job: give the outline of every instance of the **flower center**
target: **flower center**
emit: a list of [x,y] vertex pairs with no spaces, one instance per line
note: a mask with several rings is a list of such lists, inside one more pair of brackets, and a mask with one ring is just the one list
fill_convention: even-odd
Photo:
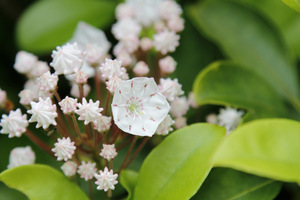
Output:
[[138,97],[131,97],[127,102],[127,112],[129,112],[129,114],[134,115],[141,115],[143,114],[142,109],[143,111],[143,105],[139,99]]

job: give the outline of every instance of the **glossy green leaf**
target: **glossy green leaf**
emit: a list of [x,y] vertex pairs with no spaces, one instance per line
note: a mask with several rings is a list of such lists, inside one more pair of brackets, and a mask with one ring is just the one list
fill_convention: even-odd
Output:
[[212,166],[211,160],[215,152],[219,145],[223,140],[226,132],[225,128],[210,124],[195,124],[176,131],[169,136],[158,146],[151,152],[142,165],[139,175],[137,184],[134,193],[134,200],[139,200],[143,199],[152,200],[163,200],[167,199],[178,200],[190,199],[196,192],[210,171]]
[[205,104],[232,105],[241,108],[247,109],[250,113],[256,117],[287,117],[287,109],[281,97],[262,79],[251,71],[241,67],[239,65],[229,61],[219,61],[213,63],[200,73],[199,74],[194,83],[194,88],[193,90],[195,94],[196,100],[200,105]]
[[298,0],[282,0],[282,1],[295,10],[299,12],[300,12],[300,1]]
[[103,28],[113,21],[114,17],[114,10],[115,4],[113,1],[97,0],[54,0],[49,1],[38,1],[26,10],[19,21],[17,27],[17,40],[20,47],[25,50],[36,53],[42,53],[49,52],[58,45],[61,45],[70,39],[79,21],[84,21],[98,27]]
[[0,181],[4,182],[9,187],[20,191],[26,195],[30,200],[39,200],[43,199],[48,200],[71,200],[88,200],[88,198],[85,194],[75,183],[71,181],[67,178],[61,173],[50,167],[45,165],[26,165],[6,170],[0,174]]
[[138,177],[138,173],[134,171],[130,170],[122,170],[121,174],[120,175],[120,182],[125,189],[127,190],[128,194],[127,200],[131,200],[133,195],[134,190],[137,182]]
[[217,151],[215,159],[215,166],[219,166],[228,167],[254,174],[278,180],[290,182],[296,182],[300,183],[300,147],[299,143],[300,139],[300,123],[296,121],[284,119],[265,119],[251,122],[242,126],[231,133]]
[[281,188],[281,183],[276,181],[241,172],[226,168],[214,168],[211,172],[195,196],[193,196],[192,200],[197,200],[201,199],[208,200],[251,200],[255,199],[264,200],[272,200],[276,197],[279,192]]
[[220,45],[229,57],[244,67],[256,73],[265,80],[280,94],[294,101],[299,92],[295,68],[292,64],[287,53],[287,49],[277,28],[257,12],[253,10],[234,2],[228,1],[206,1],[196,6],[190,6],[189,11],[190,17],[194,22],[200,31],[204,31],[208,36]]

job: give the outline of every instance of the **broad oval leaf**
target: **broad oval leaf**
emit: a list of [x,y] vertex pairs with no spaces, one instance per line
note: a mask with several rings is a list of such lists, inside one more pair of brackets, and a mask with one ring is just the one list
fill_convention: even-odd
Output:
[[299,12],[300,12],[300,1],[298,0],[282,0],[282,1],[295,10]]
[[26,10],[26,11],[21,17],[17,25],[17,40],[20,48],[35,53],[48,53],[58,45],[61,45],[70,39],[79,21],[84,21],[94,26],[103,28],[113,21],[114,17],[114,10],[115,4],[113,1],[97,0],[83,0],[85,1],[77,0],[53,0],[49,1],[38,1]]
[[137,182],[138,177],[138,173],[132,170],[122,170],[121,174],[120,175],[120,182],[123,187],[127,190],[128,194],[127,200],[131,200],[133,195],[134,190]]
[[217,151],[215,159],[215,166],[229,167],[250,173],[278,180],[300,183],[300,147],[299,143],[300,139],[300,123],[296,121],[284,119],[265,119],[263,120],[256,120],[242,126],[231,133]]
[[6,170],[0,174],[0,181],[4,182],[8,186],[12,188],[20,191],[26,195],[30,200],[42,200],[40,199],[49,200],[84,200],[88,200],[88,198],[85,194],[75,183],[71,181],[62,174],[56,170],[48,166],[44,165],[39,165],[26,165]]
[[201,199],[208,200],[251,200],[255,199],[264,200],[272,200],[276,197],[279,192],[281,188],[281,183],[273,180],[245,173],[231,169],[227,168],[214,168],[210,173],[205,181],[195,196],[193,196],[192,200],[197,200]]
[[145,199],[150,200],[163,200],[167,199],[178,200],[190,199],[196,192],[208,174],[212,167],[212,163],[211,160],[220,143],[222,142],[226,132],[225,128],[210,124],[196,124],[176,131],[169,136],[158,146],[153,150],[145,160],[142,166],[138,177],[138,181],[134,193],[134,199],[137,200]]
[[280,94],[286,97],[292,101],[295,101],[295,96],[298,96],[299,91],[297,83],[297,78],[295,68],[292,64],[287,53],[287,49],[278,30],[273,25],[257,12],[235,2],[227,1],[206,1],[203,3],[189,8],[190,17],[198,28],[219,44],[230,58],[239,63],[241,67],[244,67],[256,73],[265,80]]
[[198,104],[208,104],[231,105],[246,109],[256,117],[288,117],[293,112],[287,113],[288,109],[283,101],[281,96],[274,91],[271,86],[251,71],[241,67],[237,64],[229,61],[219,61],[213,63],[200,72],[194,83],[194,87],[193,90]]

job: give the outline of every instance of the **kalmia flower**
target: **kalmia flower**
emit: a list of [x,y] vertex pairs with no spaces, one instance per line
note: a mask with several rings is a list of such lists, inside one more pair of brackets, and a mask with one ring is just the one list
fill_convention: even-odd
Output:
[[165,118],[159,125],[156,132],[159,135],[166,135],[171,131],[174,129],[171,127],[175,122],[176,121],[172,120],[171,116],[168,114]]
[[111,117],[103,116],[102,115],[97,117],[96,118],[93,122],[94,126],[94,129],[101,133],[105,132],[106,131],[110,128],[111,124]]
[[172,80],[169,78],[165,79],[161,78],[160,81],[160,85],[158,86],[161,93],[170,101],[172,101],[177,97],[185,93],[184,92],[181,88],[182,87],[181,84],[179,84],[177,79]]
[[148,74],[150,70],[149,69],[148,65],[143,61],[138,61],[140,62],[136,63],[135,68],[134,66],[133,71],[136,75],[142,77],[140,76],[144,76]]
[[173,117],[181,117],[185,115],[189,109],[189,105],[187,101],[187,99],[184,95],[183,97],[178,97],[174,99],[176,100],[172,101],[171,106],[170,112]]
[[37,61],[38,61],[38,58],[34,55],[25,51],[19,51],[16,56],[15,61],[14,67],[19,73],[26,74],[30,72],[34,67],[35,66]]
[[76,83],[79,84],[83,84],[83,85],[87,83],[88,78],[88,74],[82,71],[77,71],[79,72],[76,72],[74,76],[75,80]]
[[40,90],[44,91],[51,92],[56,90],[58,80],[58,76],[55,74],[50,74],[50,71],[47,71],[47,72],[43,74],[43,75],[38,78],[37,79],[38,86]]
[[80,120],[84,120],[84,124],[86,125],[89,123],[94,121],[97,117],[101,116],[100,112],[104,109],[103,108],[99,108],[100,101],[98,101],[98,100],[94,103],[91,98],[88,103],[84,97],[82,100],[82,103],[79,103],[77,104],[78,108],[75,112],[76,113],[79,115],[80,115],[78,119]]
[[115,38],[120,40],[124,40],[129,37],[135,37],[139,35],[141,31],[141,27],[136,21],[132,19],[127,18],[125,19],[124,19],[117,21],[117,23],[113,25],[112,30],[113,35],[114,33]]
[[111,144],[103,144],[103,148],[101,150],[100,156],[104,158],[109,161],[112,159],[114,159],[117,154],[115,147],[115,145],[113,144],[109,145]]
[[153,45],[155,46],[156,50],[161,52],[162,54],[166,54],[169,52],[174,52],[176,48],[179,44],[179,40],[180,38],[178,34],[177,36],[175,32],[165,30],[165,31],[158,33],[154,35],[154,40]]
[[34,66],[31,70],[29,74],[28,73],[29,77],[34,78],[40,77],[42,75],[48,71],[50,71],[50,68],[48,64],[46,63],[48,62],[37,61]]
[[123,67],[121,62],[117,60],[105,59],[105,64],[104,62],[100,68],[101,74],[102,72],[102,77],[106,79],[110,79],[116,76],[122,79],[126,76],[126,69]]
[[176,68],[177,63],[176,62],[171,56],[168,56],[164,57],[165,58],[159,60],[159,65],[160,69],[163,74],[170,74],[174,72]]
[[118,20],[120,20],[128,18],[133,18],[134,16],[134,12],[133,7],[129,5],[124,3],[120,3],[116,8],[116,16]]
[[182,9],[179,4],[172,0],[167,0],[165,1],[164,1],[160,4],[159,11],[160,16],[164,19],[167,20],[174,17],[179,17],[182,13]]
[[5,91],[1,89],[0,90],[0,106],[1,108],[5,107],[7,99],[7,96],[6,91]]
[[168,26],[170,30],[176,32],[176,33],[182,31],[184,28],[184,20],[182,18],[178,17],[173,17],[169,19],[167,23]]
[[52,105],[52,102],[50,98],[49,97],[45,100],[39,97],[39,102],[31,102],[31,110],[26,111],[30,114],[32,114],[32,116],[29,120],[29,122],[37,122],[36,128],[43,126],[44,129],[48,128],[50,124],[56,125],[57,124],[55,120],[55,119],[57,116],[56,109],[56,105]]
[[10,153],[9,158],[9,163],[8,168],[13,168],[19,166],[25,165],[29,165],[34,164],[35,160],[35,154],[32,150],[30,146],[25,146],[27,147],[17,147],[13,149]]
[[193,108],[197,108],[198,106],[198,105],[195,98],[195,94],[192,92],[190,92],[188,96],[188,104]]
[[106,167],[105,166],[104,171],[100,170],[99,169],[99,173],[95,174],[95,178],[98,180],[95,182],[98,186],[97,187],[98,190],[104,190],[105,192],[109,190],[109,189],[114,190],[115,188],[115,186],[113,186],[119,182],[117,180],[118,174],[113,174],[113,170],[108,171],[108,168]]
[[[80,92],[78,84],[77,85],[74,81],[74,83],[72,83],[70,94],[74,97],[80,98]],[[91,89],[91,88],[88,84],[84,84],[83,87],[83,97],[86,97],[89,93]]]
[[34,94],[31,90],[27,89],[25,89],[21,91],[18,95],[20,97],[20,101],[19,101],[22,105],[27,106],[25,105],[30,105],[30,102],[34,100]]
[[226,109],[221,108],[220,110],[220,114],[216,117],[218,117],[218,123],[220,126],[224,126],[226,128],[227,132],[228,133],[234,129],[240,124],[242,120],[242,115],[245,113],[242,111],[237,111],[236,109],[229,107],[224,108]]
[[17,136],[15,137],[19,137],[25,132],[28,125],[27,116],[25,113],[23,116],[20,109],[14,110],[16,111],[11,110],[8,116],[5,114],[2,115],[2,119],[1,120],[0,125],[2,128],[1,133],[9,134],[8,137],[11,138]]
[[143,51],[147,51],[151,49],[153,45],[153,43],[151,39],[146,37],[145,37],[141,39],[140,42],[140,46]]
[[58,161],[64,160],[65,161],[72,158],[72,154],[73,156],[75,149],[76,151],[76,146],[75,146],[73,141],[72,143],[69,137],[65,138],[64,136],[61,140],[59,137],[57,141],[54,145],[55,147],[51,150],[56,154],[54,154],[57,158]]
[[86,181],[91,180],[89,179],[93,179],[94,176],[96,171],[97,171],[96,167],[95,169],[96,163],[90,163],[92,162],[85,163],[87,162],[82,161],[81,165],[78,167],[78,171],[77,171],[81,178],[82,178]]
[[216,114],[212,113],[206,116],[206,122],[212,124],[218,124],[218,116]]
[[184,117],[179,117],[175,119],[175,121],[174,125],[176,129],[178,129],[182,128],[187,125],[187,119]]
[[75,162],[71,161],[66,161],[61,167],[62,170],[66,176],[70,177],[75,175],[77,170],[77,164]]
[[107,51],[106,53],[103,48],[97,45],[93,44],[89,44],[87,45],[86,46],[86,53],[85,60],[88,64],[92,66],[96,66],[99,65],[100,61],[101,63],[102,61],[106,55]]
[[59,103],[64,114],[70,114],[74,113],[77,107],[77,99],[71,98],[67,96],[68,97],[66,97],[60,102]]
[[124,81],[120,84],[119,88],[115,92],[112,103],[112,109],[114,121],[117,126],[123,131],[134,135],[145,136],[151,136],[155,133],[158,126],[164,119],[170,110],[170,106],[164,96],[160,93],[156,84],[152,78],[140,77],[142,78],[134,78],[130,80]]
[[108,79],[110,80],[106,82],[107,87],[106,87],[109,91],[109,92],[113,94],[119,86],[122,81],[123,80],[116,76],[112,77],[114,78]]

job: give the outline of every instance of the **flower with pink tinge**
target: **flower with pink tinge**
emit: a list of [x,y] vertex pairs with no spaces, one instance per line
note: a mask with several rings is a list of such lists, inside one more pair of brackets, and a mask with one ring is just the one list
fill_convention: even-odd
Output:
[[184,19],[183,19],[179,17],[173,17],[169,19],[168,18],[167,24],[170,30],[176,32],[176,33],[181,32],[184,28]]
[[28,75],[29,75],[30,78],[36,78],[41,76],[48,71],[50,71],[50,68],[48,64],[46,63],[48,62],[38,61],[37,61],[35,65],[31,70]]
[[81,165],[78,167],[78,171],[77,172],[80,176],[82,178],[86,181],[87,181],[94,178],[95,172],[97,171],[96,167],[96,163],[92,163],[90,162],[86,163],[85,161],[82,161]]
[[77,164],[75,162],[71,161],[66,161],[61,167],[62,170],[65,175],[65,176],[70,177],[74,176],[76,174],[77,168]]
[[76,145],[75,147],[74,142],[71,142],[71,140],[68,136],[67,138],[63,137],[62,139],[58,138],[57,142],[53,145],[56,147],[52,148],[52,152],[56,153],[53,155],[56,156],[58,161],[64,160],[65,161],[72,158],[72,156],[74,153],[76,149]]
[[108,52],[105,52],[103,48],[97,45],[93,44],[90,44],[86,45],[86,53],[85,60],[89,65],[94,66],[98,66],[104,59],[107,53]]
[[206,116],[206,122],[212,124],[218,124],[218,118],[216,114],[212,113]]
[[53,61],[49,64],[55,69],[55,73],[58,75],[63,74],[68,75],[66,74],[71,74],[77,72],[82,66],[85,53],[83,51],[79,50],[77,43],[69,44],[68,42],[67,44],[62,46],[63,47],[57,46],[57,50],[53,50],[52,55]]
[[88,103],[84,97],[82,100],[82,103],[79,103],[77,104],[78,108],[75,112],[76,114],[80,115],[78,119],[80,120],[84,120],[84,124],[86,125],[91,122],[92,122],[97,119],[97,117],[101,116],[100,112],[104,109],[103,108],[99,108],[100,101],[98,100],[94,103],[91,98]]
[[19,51],[16,56],[15,61],[14,67],[19,73],[26,74],[30,72],[34,67],[35,66],[37,61],[38,61],[38,58],[34,55],[25,51]]
[[182,128],[187,125],[187,119],[184,117],[179,117],[175,119],[175,121],[174,125],[176,129],[178,129]]
[[159,12],[160,16],[164,19],[167,20],[173,17],[179,17],[182,13],[182,9],[179,4],[178,4],[173,0],[165,0],[167,1],[162,1],[161,5],[160,3]]
[[[127,67],[131,65],[135,62],[135,57],[130,54],[126,52],[122,52],[119,54],[117,54],[117,60],[121,61],[123,67]],[[122,78],[123,80],[127,80],[129,78]]]
[[138,37],[140,33],[142,28],[141,27],[135,20],[128,18],[117,21],[112,27],[112,32],[116,39],[120,40],[124,40],[129,37]]
[[39,89],[43,91],[52,92],[56,90],[58,80],[58,76],[55,74],[50,74],[50,71],[47,71],[47,72],[43,74],[43,75],[38,78],[37,77],[37,82]]
[[38,100],[39,96],[39,91],[41,90],[39,90],[36,78],[35,79],[31,79],[27,80],[25,84],[24,85],[24,89],[30,90],[31,91],[33,96],[31,97],[35,100]]
[[140,62],[136,63],[135,67],[133,68],[133,72],[138,76],[140,77],[145,76],[149,73],[150,70],[149,69],[148,65],[143,61],[138,61]]
[[117,154],[115,147],[115,145],[113,144],[103,144],[103,148],[101,150],[100,156],[109,161],[110,161],[110,160],[115,158]]
[[32,114],[31,119],[30,117],[29,122],[37,122],[36,128],[43,126],[44,129],[48,128],[50,124],[55,125],[57,124],[55,120],[55,119],[57,116],[56,109],[56,105],[52,105],[52,102],[50,98],[48,97],[45,101],[43,98],[39,98],[39,101],[37,102],[31,102],[31,110],[28,110],[27,113]]
[[167,31],[168,29],[168,28],[164,21],[162,20],[157,21],[154,25],[154,27],[157,33],[164,32],[162,31]]
[[75,80],[76,83],[79,84],[83,84],[83,85],[87,83],[88,75],[88,74],[82,71],[77,71],[79,72],[76,72],[74,76]]
[[7,96],[6,91],[5,91],[1,89],[0,90],[0,107],[5,107],[7,100]]
[[188,96],[188,104],[193,108],[197,108],[198,106],[198,105],[195,98],[195,94],[192,92],[190,92]]
[[20,97],[20,101],[19,101],[22,105],[27,106],[25,105],[30,105],[30,102],[34,100],[34,94],[31,90],[27,89],[25,89],[21,91],[18,95]]
[[73,114],[77,108],[77,99],[71,98],[67,96],[60,102],[59,103],[60,107],[61,105],[61,110],[62,110],[64,114]]
[[105,192],[109,190],[109,189],[113,190],[115,189],[115,185],[119,182],[117,180],[118,174],[113,174],[113,170],[108,171],[108,168],[106,167],[105,166],[104,171],[100,170],[99,169],[99,174],[97,173],[95,174],[95,178],[98,180],[95,182],[98,186],[97,185],[97,190],[104,190]]
[[145,136],[151,136],[155,133],[158,126],[164,119],[168,113],[170,109],[169,104],[164,96],[160,93],[156,84],[153,78],[139,77],[141,78],[134,78],[130,80],[123,81],[117,89],[114,95],[112,103],[112,111],[115,124],[123,131],[134,135]]
[[121,3],[117,5],[116,10],[116,17],[119,21],[120,20],[128,18],[133,18],[134,16],[134,11],[133,7],[129,5],[124,3]]
[[165,118],[159,125],[156,132],[158,136],[159,135],[166,135],[171,131],[174,129],[171,127],[175,122],[171,117],[169,114],[168,114]]
[[177,63],[171,56],[167,56],[159,60],[159,64],[160,70],[162,73],[166,75],[169,74],[173,73],[175,71]]
[[177,118],[180,117],[184,116],[187,112],[189,109],[189,105],[187,101],[187,98],[184,96],[180,97],[177,97],[173,102],[172,100],[170,112],[172,116]]
[[19,137],[25,132],[28,125],[27,116],[25,113],[23,116],[20,109],[14,110],[16,111],[11,110],[8,116],[5,114],[2,115],[2,119],[1,120],[0,125],[2,128],[1,133],[8,134],[9,134],[8,137],[10,138],[15,137]]
[[107,79],[114,78],[112,77],[116,76],[122,79],[127,75],[126,70],[122,65],[121,61],[117,60],[105,59],[105,64],[104,62],[100,68],[101,73],[103,78]]
[[175,78],[176,79],[172,80],[169,78],[165,79],[161,78],[160,80],[159,89],[162,94],[170,101],[172,101],[177,97],[185,93],[184,92],[181,88],[183,86],[177,82],[179,81]]
[[105,131],[109,130],[109,129],[111,125],[111,117],[104,116],[100,115],[102,116],[98,116],[93,122],[94,126],[94,129],[101,133],[105,132]]
[[115,47],[116,51],[123,51],[128,53],[132,53],[136,51],[138,49],[139,45],[139,38],[136,36],[128,36],[126,37],[118,43]]
[[[72,83],[70,94],[74,97],[80,98],[80,92],[78,84],[74,83]],[[88,84],[84,84],[83,87],[83,97],[86,97],[89,93],[91,89],[91,88]]]
[[243,111],[239,111],[235,109],[230,107],[226,107],[225,109],[223,108],[220,109],[220,112],[218,116],[217,115],[218,120],[218,124],[221,126],[223,126],[226,128],[227,132],[228,133],[235,129],[242,121],[242,116],[244,113]]
[[35,160],[35,154],[32,150],[30,146],[25,146],[27,147],[17,147],[13,149],[10,153],[9,158],[9,163],[8,167],[9,169],[12,168],[24,165],[29,165],[34,164]]
[[153,43],[151,39],[146,37],[145,37],[141,39],[140,42],[140,46],[143,51],[147,51],[151,49],[153,45]]
[[179,42],[180,36],[178,35],[174,32],[173,31],[169,31],[165,30],[165,31],[158,33],[154,35],[154,41],[153,43],[157,51],[159,51],[163,54],[167,54],[169,52],[174,52],[176,48],[179,44]]
[[119,86],[122,81],[123,80],[116,76],[112,77],[114,78],[108,79],[110,80],[106,82],[107,87],[106,87],[109,91],[109,92],[113,94]]

